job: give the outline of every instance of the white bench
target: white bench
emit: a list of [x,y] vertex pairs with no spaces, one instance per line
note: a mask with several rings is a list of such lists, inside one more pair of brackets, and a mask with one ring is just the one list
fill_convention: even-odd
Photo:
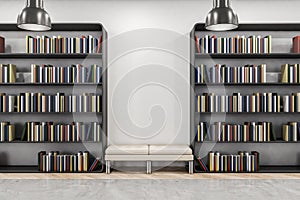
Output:
[[193,154],[191,148],[187,145],[109,145],[106,150],[105,153],[106,169],[106,173],[110,174],[111,161],[146,161],[147,170],[147,174],[149,174],[153,171],[151,169],[152,161],[185,161],[189,162],[189,173],[192,174],[193,172]]

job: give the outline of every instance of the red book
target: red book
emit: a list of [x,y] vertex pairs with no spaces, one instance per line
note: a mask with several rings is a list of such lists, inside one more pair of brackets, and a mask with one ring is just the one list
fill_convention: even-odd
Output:
[[295,36],[293,39],[293,53],[300,53],[300,36]]
[[101,48],[102,40],[103,39],[102,35],[101,35],[98,42],[97,51],[96,53],[100,53],[101,52]]
[[200,53],[200,49],[199,38],[198,36],[195,36],[196,47],[197,53]]
[[0,36],[0,53],[5,53],[5,38]]

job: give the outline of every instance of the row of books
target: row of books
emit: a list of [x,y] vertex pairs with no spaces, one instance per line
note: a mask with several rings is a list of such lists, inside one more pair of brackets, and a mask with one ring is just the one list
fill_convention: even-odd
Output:
[[218,64],[208,69],[206,65],[200,64],[202,65],[197,66],[195,70],[195,82],[198,83],[265,83],[266,81],[266,64],[257,65],[249,65],[234,67]]
[[81,151],[76,154],[71,155],[69,154],[60,154],[60,152],[56,151],[52,151],[48,153],[45,152],[47,151],[40,151],[38,154],[38,167],[39,171],[46,172],[88,172],[89,168],[89,152],[87,151],[81,152]]
[[273,130],[272,122],[246,122],[243,124],[235,124],[223,122],[216,122],[210,125],[209,123],[205,122],[201,122],[197,125],[196,134],[196,141],[199,142],[209,141],[222,142],[249,142],[247,141],[259,142],[276,141],[276,136]]
[[[22,93],[16,97],[18,102],[16,104],[17,108],[17,112],[102,112],[102,105],[101,107],[102,101],[101,96],[94,93],[84,93],[81,95],[66,95],[63,93],[58,93],[55,95],[49,95],[42,93],[32,93],[26,92],[28,93]],[[1,106],[1,101],[0,104]]]
[[59,67],[51,65],[44,64],[40,66],[32,63],[31,68],[31,82],[34,83],[85,83],[89,82],[94,83],[101,83],[102,69],[102,67],[97,65],[98,64],[94,64],[89,67],[85,67],[80,64],[73,64],[69,66],[63,67]]
[[[243,96],[239,93],[234,93],[230,96],[226,95],[216,95],[213,93],[203,93],[202,95],[196,96],[196,111],[199,112],[281,112],[280,102],[281,102],[280,96],[276,93],[255,93],[252,95],[245,95]],[[300,103],[299,106],[300,108]]]
[[239,151],[237,155],[227,154],[222,154],[218,151],[214,152],[212,151],[208,153],[208,167],[201,158],[197,159],[199,163],[201,170],[207,172],[255,172],[259,171],[259,152],[255,151],[248,152],[246,151]]
[[222,154],[219,152],[214,152],[210,151],[208,155],[208,167],[205,167],[205,166],[204,162],[200,159],[199,158],[200,166],[204,171],[215,172],[255,172],[259,171],[259,152],[255,151],[249,152],[244,151],[240,151],[237,155],[231,155],[233,154],[228,155]]
[[94,37],[90,35],[79,37],[70,37],[54,36],[50,37],[43,35],[44,36],[39,36],[33,37],[28,35],[27,37],[26,35],[26,53],[100,53],[101,51],[102,36],[101,35],[99,39]]
[[300,83],[300,64],[285,64],[281,66],[282,79],[281,83]]
[[10,122],[0,122],[0,142],[9,142],[14,140],[15,138],[15,126],[14,124],[10,124]]
[[43,93],[32,93],[26,92],[28,93],[21,93],[17,96],[13,95],[8,95],[5,93],[0,93],[0,112],[61,112],[102,112],[102,96],[92,93],[83,93],[83,95],[66,95],[63,93],[58,93],[55,95],[47,95]]
[[196,49],[197,53],[258,53],[256,54],[265,53],[272,53],[272,39],[271,35],[265,36],[265,37],[253,35],[248,37],[244,36],[226,37],[216,37],[214,34],[213,36],[205,35],[206,36],[202,37],[195,36],[196,44]]
[[101,127],[100,123],[96,122],[85,123],[81,122],[74,122],[70,124],[55,124],[52,122],[26,122],[22,133],[21,140],[25,140],[29,142],[45,142],[43,141],[52,142],[78,142],[82,141],[83,142],[87,141],[100,142],[101,136]]
[[290,95],[285,95],[281,98],[283,98],[283,112],[300,112],[300,93],[293,93]]
[[282,137],[284,141],[290,141],[297,142],[299,137],[300,140],[300,123],[298,122],[290,122],[288,123],[283,125],[282,128]]
[[0,64],[0,83],[12,83],[16,82],[16,65],[12,64]]

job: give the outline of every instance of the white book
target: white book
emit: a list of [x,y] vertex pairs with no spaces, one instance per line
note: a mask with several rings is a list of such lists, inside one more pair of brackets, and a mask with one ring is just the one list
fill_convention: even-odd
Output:
[[247,42],[246,46],[247,50],[246,53],[252,53],[251,50],[251,38],[247,37],[249,38],[246,38]]
[[225,96],[223,95],[222,94],[221,99],[220,105],[221,104],[220,112],[226,112],[225,107]]
[[261,50],[261,45],[262,47],[261,40],[261,36],[259,36],[261,35],[257,36],[256,41],[256,52],[258,53],[262,53]]
[[290,97],[288,95],[284,95],[283,98],[283,112],[289,112],[289,101]]
[[269,53],[268,50],[268,39],[267,38],[263,38],[263,49],[264,49],[263,53]]
[[244,77],[245,73],[245,67],[241,67],[242,71],[241,69],[242,73],[241,71],[241,83],[245,83],[245,75]]
[[238,112],[243,112],[242,107],[243,109],[242,105],[243,101],[243,96],[240,95],[240,93],[238,93]]
[[75,43],[74,45],[74,39],[72,38],[70,38],[71,42],[70,41],[70,46],[71,50],[70,48],[70,53],[76,53],[74,51],[74,47]]
[[209,45],[209,36],[207,35],[205,35],[205,40],[204,38],[205,46],[205,53],[209,53],[209,47],[208,49]]
[[272,110],[273,112],[277,112],[277,96],[272,96],[273,101],[272,104]]
[[76,95],[72,95],[72,108],[71,112],[77,112],[77,96]]

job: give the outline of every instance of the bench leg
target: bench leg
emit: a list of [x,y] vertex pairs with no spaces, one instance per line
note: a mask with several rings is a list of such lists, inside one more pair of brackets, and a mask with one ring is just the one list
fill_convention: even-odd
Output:
[[193,161],[189,161],[189,174],[193,174]]
[[151,170],[152,165],[151,167],[151,161],[147,161],[146,163],[147,169],[147,174],[151,174],[152,172],[152,168]]
[[110,174],[110,161],[107,160],[106,163],[106,174]]

